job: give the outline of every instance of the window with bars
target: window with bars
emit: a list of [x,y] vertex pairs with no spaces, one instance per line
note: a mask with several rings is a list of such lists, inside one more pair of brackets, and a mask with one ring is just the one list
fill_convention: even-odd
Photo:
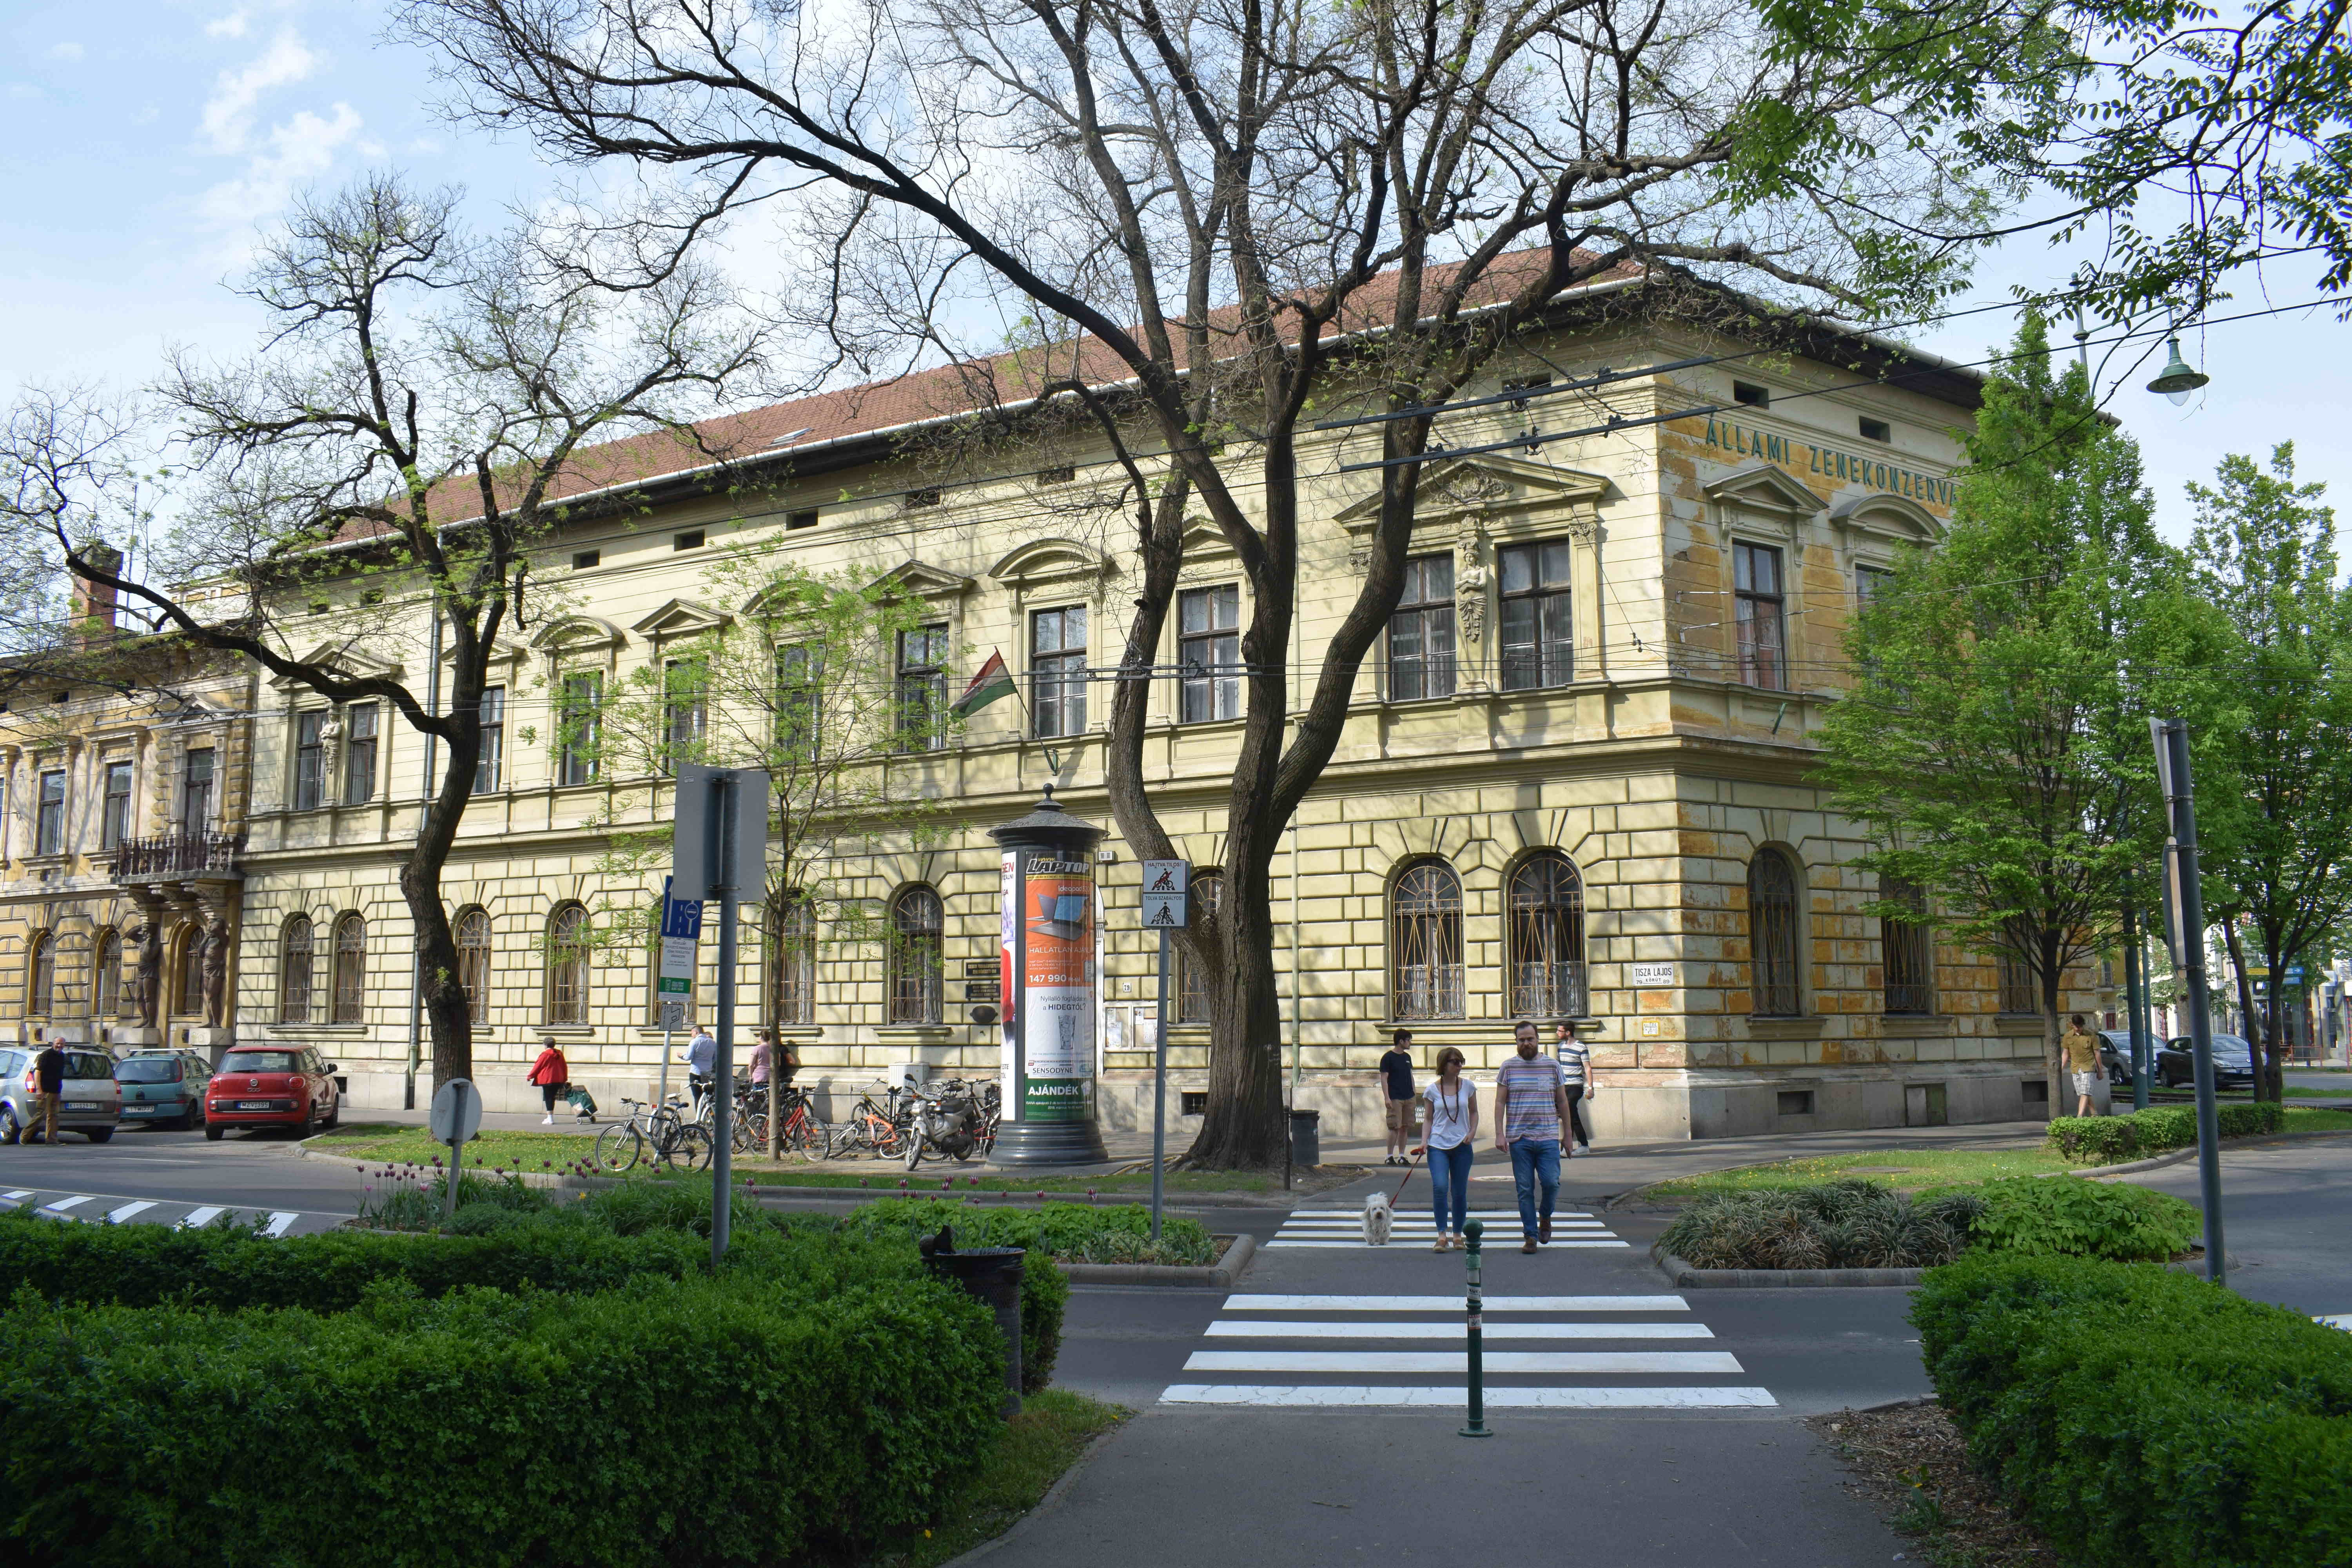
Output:
[[2041,1009],[2039,990],[2032,965],[2021,956],[2005,949],[1996,952],[1998,995],[1998,1012],[2007,1015],[2039,1015]]
[[774,712],[776,747],[786,757],[814,759],[821,746],[820,710],[824,670],[823,649],[802,644],[780,645],[775,650]]
[[1573,678],[1572,598],[1570,589],[1570,544],[1565,540],[1505,547],[1497,552],[1501,588],[1500,607],[1501,681],[1504,689],[1526,689],[1565,683]]
[[1515,1017],[1581,1017],[1589,1015],[1584,942],[1584,907],[1580,877],[1566,856],[1547,850],[1528,858],[1512,873],[1507,891],[1510,991],[1508,1011]]
[[[1175,963],[1171,984],[1173,1022],[1179,1024],[1205,1024],[1210,1022],[1210,1003],[1205,976],[1200,966],[1180,944],[1173,946]],[[1221,876],[1195,874],[1190,885],[1188,905],[1192,912],[1191,923],[1197,924],[1201,915],[1213,912],[1219,906],[1222,894]]]
[[110,929],[101,932],[96,944],[92,1016],[103,1017],[124,1013],[125,994],[121,985],[122,947],[121,934]]
[[104,767],[100,848],[111,850],[118,847],[130,834],[134,765],[129,761],[107,762]]
[[604,682],[602,671],[568,672],[562,679],[558,699],[557,773],[559,786],[575,786],[593,784],[600,778]]
[[576,902],[560,906],[551,920],[549,930],[545,1021],[549,1026],[584,1026],[588,1021],[589,977],[589,917],[586,909]]
[[493,793],[499,788],[502,770],[505,693],[503,687],[489,687],[483,691],[479,706],[479,726],[480,742],[472,793],[476,795]]
[[312,810],[324,804],[326,789],[326,757],[325,727],[329,715],[325,709],[299,712],[295,717],[295,735],[292,806],[295,810]]
[[1768,689],[1787,689],[1784,629],[1784,595],[1781,552],[1776,547],[1735,542],[1735,615],[1739,681]]
[[1452,696],[1456,689],[1454,563],[1451,553],[1413,558],[1406,563],[1404,591],[1389,626],[1389,697],[1392,701]]
[[466,998],[469,1021],[477,1025],[488,1023],[491,959],[491,926],[487,910],[476,906],[461,912],[456,923],[455,937],[458,958],[458,979]]
[[214,749],[208,747],[188,751],[184,755],[181,823],[183,832],[192,837],[210,831],[212,823],[215,754]]
[[771,979],[770,1017],[778,1026],[810,1025],[814,1021],[816,923],[814,907],[803,898],[788,899],[773,908],[770,975]]
[[352,705],[346,709],[347,734],[344,759],[344,804],[362,805],[374,797],[379,752],[379,706],[372,702]]
[[1885,1014],[1924,1016],[1934,1012],[1932,987],[1932,929],[1927,922],[1927,904],[1924,889],[1896,878],[1882,878],[1881,900],[1902,906],[1916,917],[1908,920],[1885,915],[1880,919]]
[[364,1022],[365,985],[365,922],[358,913],[347,913],[339,920],[335,927],[332,979],[332,1023],[340,1025]]
[[941,750],[946,744],[947,669],[950,656],[948,625],[940,623],[898,633],[895,688],[899,750],[909,752]]
[[701,761],[707,739],[709,672],[708,662],[698,657],[667,660],[663,668],[661,771],[674,775],[680,765]]
[[1751,956],[1752,987],[1751,1012],[1758,1016],[1797,1016],[1801,1013],[1798,880],[1788,857],[1777,849],[1758,850],[1749,866],[1748,918]]
[[1067,737],[1083,733],[1087,725],[1087,610],[1082,605],[1035,612],[1033,617],[1031,660],[1034,717],[1038,738]]
[[280,1024],[310,1024],[315,959],[313,925],[308,916],[297,915],[289,918],[282,929],[278,1017]]
[[56,939],[51,933],[42,932],[35,936],[29,958],[26,1010],[27,1016],[46,1018],[51,1016],[55,1004]]
[[1390,894],[1390,920],[1393,1016],[1399,1019],[1438,1019],[1464,1017],[1464,978],[1461,883],[1452,868],[1441,861],[1428,861],[1406,868]]
[[901,1025],[936,1024],[941,1020],[943,910],[939,894],[928,885],[918,885],[903,889],[891,905],[887,1022]]
[[192,924],[184,930],[177,947],[176,994],[172,1011],[180,1016],[201,1017],[204,1011],[202,977],[203,934],[201,929]]
[[35,852],[42,856],[58,855],[64,852],[65,833],[66,773],[60,770],[41,773],[37,782]]
[[1178,659],[1184,673],[1181,690],[1181,721],[1197,722],[1233,719],[1240,715],[1240,658],[1238,626],[1239,585],[1224,584],[1183,591],[1180,595]]

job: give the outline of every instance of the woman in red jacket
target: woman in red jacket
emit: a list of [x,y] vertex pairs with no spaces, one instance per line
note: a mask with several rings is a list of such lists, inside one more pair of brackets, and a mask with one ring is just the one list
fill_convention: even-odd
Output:
[[553,1110],[568,1083],[568,1062],[553,1037],[547,1037],[542,1039],[542,1050],[527,1076],[527,1081],[540,1085],[547,1113],[543,1119],[543,1125],[554,1124]]

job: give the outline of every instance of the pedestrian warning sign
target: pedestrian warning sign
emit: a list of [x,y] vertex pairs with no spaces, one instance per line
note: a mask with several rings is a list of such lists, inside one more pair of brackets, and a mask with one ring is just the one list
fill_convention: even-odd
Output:
[[1143,862],[1142,924],[1145,929],[1181,929],[1187,925],[1188,862],[1177,859],[1148,859]]

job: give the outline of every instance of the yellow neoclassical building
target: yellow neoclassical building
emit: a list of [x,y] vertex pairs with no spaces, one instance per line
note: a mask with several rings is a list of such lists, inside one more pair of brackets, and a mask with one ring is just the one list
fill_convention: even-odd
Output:
[[[1511,1018],[1568,1019],[1594,1049],[1599,1136],[1655,1139],[2041,1115],[2040,1026],[2023,988],[1990,961],[1864,914],[1877,889],[1852,863],[1865,846],[1807,781],[1812,735],[1841,687],[1846,618],[1906,548],[1937,542],[1979,386],[1968,373],[1824,327],[1781,336],[1771,352],[1668,325],[1559,333],[1496,363],[1479,391],[1524,393],[1449,423],[1456,448],[1537,431],[1590,431],[1430,465],[1404,600],[1362,678],[1340,749],[1302,808],[1273,869],[1295,1094],[1336,1132],[1378,1125],[1374,1061],[1402,1026],[1424,1059],[1457,1043],[1477,1068],[1507,1051]],[[489,746],[446,880],[478,1030],[476,1076],[497,1106],[536,1103],[522,1077],[544,1033],[606,1104],[652,1081],[663,1049],[647,952],[593,940],[598,910],[657,898],[659,876],[612,869],[612,833],[667,817],[667,784],[582,763],[563,718],[745,615],[715,564],[742,552],[895,584],[927,610],[857,676],[950,697],[996,651],[1022,687],[933,745],[888,759],[892,791],[933,802],[935,832],[863,845],[825,874],[876,913],[853,941],[823,931],[805,957],[745,932],[743,1023],[778,1023],[818,1083],[854,1094],[896,1062],[993,1074],[998,1031],[971,1016],[997,972],[999,852],[985,830],[1026,812],[1048,781],[1069,810],[1108,828],[1099,747],[1136,573],[1107,454],[1077,438],[992,472],[949,471],[923,455],[923,432],[952,418],[962,379],[943,374],[782,405],[746,417],[750,450],[717,473],[662,463],[618,488],[625,504],[583,508],[534,568],[540,611],[499,647]],[[387,713],[256,679],[234,1025],[239,1036],[314,1043],[347,1069],[354,1106],[422,1104],[432,1089],[394,868],[426,787],[428,748]],[[1161,668],[1145,758],[1162,816],[1213,895],[1240,686],[1231,676],[1249,591],[1220,536],[1192,531]],[[1156,940],[1139,929],[1139,868],[1112,832],[1099,869],[1098,1103],[1111,1133],[1149,1121]],[[1378,450],[1365,429],[1314,432],[1292,691],[1308,689],[1323,642],[1355,595],[1377,479],[1344,467]],[[1171,1109],[1197,1115],[1208,1041],[1197,993],[1179,976]],[[436,643],[420,609],[412,626],[336,656],[429,686]],[[1701,362],[1559,393],[1603,367]]]

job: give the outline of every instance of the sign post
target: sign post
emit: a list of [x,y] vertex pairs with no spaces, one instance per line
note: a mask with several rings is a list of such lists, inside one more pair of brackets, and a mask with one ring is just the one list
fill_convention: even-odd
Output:
[[720,769],[699,764],[679,766],[674,809],[673,894],[719,902],[719,964],[712,1140],[713,1206],[711,1233],[713,1267],[723,1259],[730,1241],[733,1104],[732,1035],[736,997],[738,904],[745,889],[759,898],[765,890],[769,775],[758,769]]
[[2219,1134],[2205,952],[2206,948],[2187,724],[2183,721],[2149,718],[2160,780],[2171,819],[2172,841],[2168,847],[2167,925],[2175,947],[2175,962],[2184,974],[2193,1058],[2199,1163],[2209,1277],[2216,1285],[2225,1283],[2226,1268],[2218,1159]]
[[660,913],[658,970],[656,994],[663,1040],[656,1111],[667,1103],[667,1087],[672,1058],[672,1033],[685,1023],[685,1013],[689,1004],[698,955],[702,908],[700,900],[676,900],[672,895],[674,878],[665,877]]
[[433,1139],[450,1147],[450,1162],[445,1194],[444,1219],[453,1216],[459,1191],[463,1145],[476,1135],[482,1114],[481,1096],[468,1079],[454,1079],[442,1085],[436,1092],[429,1112],[428,1127]]
[[1160,1240],[1164,1203],[1165,1108],[1172,931],[1188,925],[1189,862],[1174,859],[1148,859],[1143,862],[1142,921],[1146,929],[1157,929],[1160,934],[1155,1062],[1151,1238],[1155,1245]]
[[1037,806],[1020,819],[989,830],[1002,847],[1000,942],[1003,1117],[992,1158],[994,1163],[1015,1166],[1087,1163],[1106,1160],[1094,1104],[1096,968],[1094,956],[1095,850],[1103,831],[1069,815],[1053,797],[1050,784]]

